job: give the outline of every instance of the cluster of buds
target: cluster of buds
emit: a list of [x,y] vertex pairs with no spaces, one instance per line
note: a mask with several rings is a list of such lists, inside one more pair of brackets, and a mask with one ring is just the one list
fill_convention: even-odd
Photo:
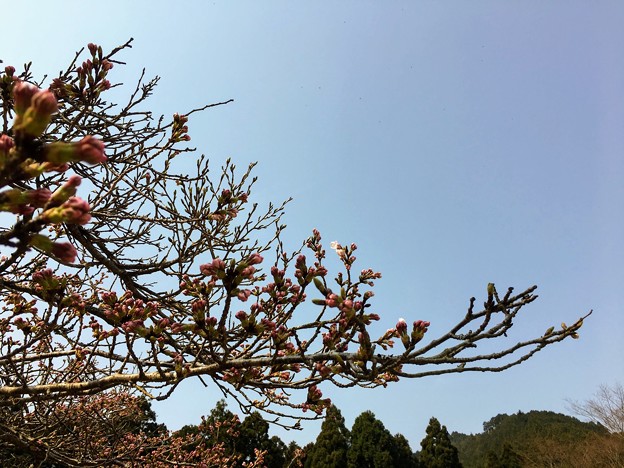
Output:
[[210,293],[216,284],[216,279],[212,278],[208,281],[203,281],[199,278],[192,278],[186,274],[182,276],[182,280],[179,284],[180,290],[184,294],[188,296],[199,297],[205,297],[210,294]]
[[14,107],[16,115],[13,127],[16,136],[25,137],[36,137],[40,136],[49,124],[53,115],[58,109],[58,103],[53,93],[48,90],[42,90],[28,83],[21,81],[17,81],[13,88],[13,93]]
[[324,349],[332,351],[344,352],[348,349],[349,343],[348,339],[345,336],[344,330],[338,330],[337,324],[332,324],[330,327],[328,332],[322,334],[322,338]]
[[281,356],[294,353],[296,351],[294,346],[292,342],[290,342],[291,332],[284,325],[280,325],[277,329],[272,329],[271,336],[273,343],[275,349],[278,350],[278,355]]
[[327,273],[327,269],[323,266],[316,262],[314,266],[308,267],[306,263],[306,256],[302,254],[297,257],[295,265],[295,271],[294,275],[297,279],[300,286],[304,287],[311,283],[315,278],[324,277]]
[[251,335],[259,335],[269,330],[272,334],[276,330],[276,326],[275,322],[268,319],[269,318],[264,317],[258,321],[258,317],[256,313],[247,314],[246,312],[241,310],[234,315],[241,323],[241,327],[247,333]]
[[370,268],[368,269],[362,270],[359,277],[359,281],[368,285],[372,287],[374,284],[373,280],[378,279],[382,277],[381,273],[377,272],[375,272],[371,269]]
[[103,57],[103,52],[101,47],[89,42],[88,49],[92,57],[84,61],[75,70],[78,79],[72,83],[66,83],[62,80],[58,78],[54,79],[50,89],[58,98],[63,99],[70,97],[77,97],[88,100],[91,98],[97,99],[102,92],[111,88],[111,84],[107,77],[108,73],[113,67],[113,63]]
[[360,332],[358,335],[358,342],[361,344],[357,352],[358,358],[364,361],[370,360],[372,358],[375,348],[372,346],[369,334],[366,332]]
[[321,262],[324,257],[325,259],[325,251],[322,246],[321,241],[321,237],[320,233],[317,229],[313,229],[312,235],[307,239],[305,243],[306,247],[313,251],[318,262]]
[[217,199],[217,205],[213,211],[209,215],[210,220],[218,222],[227,222],[236,217],[240,211],[241,205],[248,201],[248,192],[241,192],[236,195],[234,195],[230,189],[223,189]]
[[188,127],[186,124],[188,121],[188,116],[175,113],[173,116],[172,132],[171,141],[176,142],[185,141],[189,141],[192,139],[188,134]]
[[408,335],[406,321],[401,317],[395,326],[396,334],[401,340],[405,348],[409,349],[417,344],[424,336],[430,324],[430,322],[418,320],[413,323],[413,328],[411,334]]
[[[57,100],[52,91],[40,89],[15,77],[13,67],[6,67],[2,81],[3,89],[10,85],[15,116],[13,127],[14,138],[6,134],[0,135],[0,178],[5,186],[17,182],[21,182],[50,171],[64,171],[68,169],[68,163],[81,162],[92,164],[99,164],[105,162],[104,143],[90,136],[74,143],[55,142],[48,144],[42,144],[39,139],[51,121],[58,108]],[[0,193],[0,211],[31,217],[32,221],[28,226],[25,233],[16,233],[15,236],[27,240],[29,246],[56,257],[60,261],[70,263],[75,261],[76,251],[72,244],[54,241],[39,233],[44,225],[66,223],[83,225],[91,220],[89,203],[74,196],[81,181],[79,176],[72,176],[53,193],[48,188],[26,189],[11,188]],[[33,216],[36,209],[42,210],[39,216]]]
[[203,275],[212,277],[216,279],[224,279],[226,275],[226,271],[227,265],[224,260],[216,257],[211,263],[200,265],[200,271]]
[[329,398],[325,399],[322,399],[322,392],[315,384],[308,388],[308,389],[306,402],[301,405],[303,411],[311,410],[318,414],[322,414],[323,410],[327,408],[331,405],[331,401]]
[[105,319],[111,324],[115,326],[121,326],[122,330],[127,333],[136,333],[142,336],[146,336],[149,331],[146,327],[145,321],[149,318],[153,317],[158,311],[158,303],[154,302],[145,303],[140,299],[135,299],[130,291],[126,291],[119,299],[115,292],[105,292],[101,294],[101,308]]
[[303,292],[302,287],[298,284],[294,284],[292,280],[286,277],[286,271],[273,265],[270,270],[273,281],[262,288],[262,293],[267,294],[269,298],[264,303],[269,308],[273,307],[279,310],[284,306],[290,304],[296,305],[304,301],[306,296]]
[[51,268],[46,268],[35,272],[32,277],[33,286],[39,295],[45,299],[65,290],[67,283],[67,279],[64,277],[55,276]]
[[209,263],[200,265],[200,272],[204,275],[210,277],[209,283],[214,286],[218,280],[222,281],[228,293],[231,297],[235,297],[244,302],[251,296],[252,292],[250,289],[238,288],[243,282],[255,282],[256,265],[262,264],[263,258],[259,253],[254,253],[237,263],[231,259],[228,263],[218,257]]
[[52,194],[49,189],[45,188],[40,189],[29,190],[11,189],[1,192],[0,193],[0,211],[10,212],[16,214],[28,215],[34,212],[35,209],[44,207],[48,202]]
[[351,254],[357,249],[357,245],[353,243],[350,244],[350,246],[343,246],[336,241],[331,241],[330,246],[336,253],[345,266],[348,271],[357,258]]
[[223,380],[229,383],[237,386],[241,386],[253,381],[256,381],[262,378],[262,372],[261,368],[257,367],[243,369],[231,368],[223,373]]

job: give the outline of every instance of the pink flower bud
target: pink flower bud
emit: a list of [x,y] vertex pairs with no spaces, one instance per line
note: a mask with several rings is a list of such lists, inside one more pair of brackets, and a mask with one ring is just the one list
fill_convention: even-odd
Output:
[[37,114],[49,116],[54,113],[58,110],[58,105],[57,101],[52,92],[48,90],[41,90],[33,96],[31,101],[31,105],[35,110]]
[[1,134],[3,135],[0,135],[0,157],[6,157],[11,149],[12,148],[14,147],[14,140],[9,136],[5,134]]
[[246,302],[250,296],[251,295],[251,291],[247,289],[246,289],[238,292],[237,296],[240,301]]
[[29,205],[30,203],[33,207],[40,208],[46,205],[50,199],[52,194],[50,190],[46,188],[38,189],[27,191],[26,195]]
[[174,113],[173,117],[174,121],[175,122],[180,124],[181,125],[182,125],[187,122],[188,122],[188,116],[182,114]]
[[47,237],[41,234],[33,234],[29,240],[30,245],[46,253],[52,254],[55,257],[61,261],[68,263],[74,263],[77,253],[75,248],[70,243],[64,242],[54,242]]
[[402,318],[400,318],[397,323],[396,325],[396,329],[399,334],[399,335],[403,335],[407,333],[407,325],[406,321]]
[[94,56],[95,56],[97,52],[98,48],[97,45],[93,44],[94,43],[89,43],[88,46],[88,48],[93,57]]
[[411,335],[411,339],[413,343],[419,342],[424,336],[430,324],[429,322],[418,320],[413,323],[413,329]]
[[84,225],[90,221],[91,217],[89,212],[90,208],[89,204],[85,201],[77,197],[71,197],[61,205],[45,210],[41,215],[41,219],[45,222],[53,224],[62,223],[67,223]]
[[[45,129],[52,118],[52,114],[56,112],[58,108],[58,104],[52,91],[47,90],[43,91],[33,87],[26,88],[23,86],[19,86],[20,92],[14,94],[17,115],[14,126],[15,130],[31,136],[39,136]],[[27,101],[30,106],[22,113],[18,112]],[[32,89],[36,91],[32,95]],[[19,100],[17,96],[20,96]]]
[[262,263],[263,259],[264,258],[260,255],[261,254],[255,253],[251,255],[247,260],[248,265],[254,265]]
[[61,204],[76,194],[77,187],[81,184],[81,178],[76,175],[71,175],[68,180],[51,195],[50,202],[51,206],[57,206]]
[[200,272],[206,276],[218,276],[219,272],[224,272],[226,268],[225,262],[221,258],[216,258],[209,264],[200,265]]
[[104,144],[102,141],[90,136],[86,136],[76,144],[77,154],[77,160],[86,162],[90,164],[97,164],[105,162],[107,159],[104,153]]
[[98,87],[100,91],[104,91],[109,90],[112,86],[109,80],[103,80],[99,83]]
[[44,158],[49,162],[53,164],[64,164],[68,162],[85,162],[91,164],[97,164],[105,162],[107,159],[104,153],[104,144],[99,140],[91,136],[85,136],[82,140],[72,143],[54,142],[45,146],[44,151]]
[[18,81],[14,86],[13,90],[13,94],[15,110],[18,115],[23,115],[30,106],[32,97],[39,91],[38,88],[28,83],[22,81]]
[[15,72],[15,68],[12,66],[6,66],[4,70],[5,70],[5,74],[10,77],[12,77],[13,76]]
[[87,224],[91,219],[89,202],[77,197],[72,197],[59,207],[64,209],[65,223],[77,224],[82,225]]
[[255,267],[251,266],[244,268],[240,273],[240,275],[244,278],[246,278],[251,279],[256,270]]
[[338,306],[340,301],[339,298],[336,294],[330,294],[326,299],[326,305],[329,307],[336,307]]
[[51,254],[61,261],[68,263],[74,263],[77,255],[77,252],[73,245],[67,242],[56,242],[52,244],[52,249]]

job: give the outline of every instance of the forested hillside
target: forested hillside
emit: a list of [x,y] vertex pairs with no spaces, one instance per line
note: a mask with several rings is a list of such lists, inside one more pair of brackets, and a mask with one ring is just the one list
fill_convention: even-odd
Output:
[[519,412],[513,415],[499,414],[484,423],[482,434],[467,435],[456,432],[451,433],[451,441],[458,449],[461,462],[465,468],[485,467],[489,468],[502,467],[510,468],[517,467],[624,467],[624,438],[622,434],[610,434],[606,428],[598,424],[582,422],[572,417],[548,411],[531,411],[527,413]]

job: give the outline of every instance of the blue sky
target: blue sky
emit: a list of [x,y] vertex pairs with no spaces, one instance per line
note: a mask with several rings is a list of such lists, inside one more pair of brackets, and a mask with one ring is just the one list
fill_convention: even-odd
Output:
[[[29,14],[12,13],[5,23],[0,58],[16,67],[32,59],[35,73],[55,75],[89,41],[111,48],[134,36],[134,48],[123,55],[129,65],[115,68],[113,77],[130,85],[143,68],[163,79],[150,104],[154,112],[168,115],[212,102],[233,98],[235,102],[197,116],[189,123],[194,146],[218,163],[231,156],[240,166],[259,160],[256,202],[265,203],[295,197],[287,209],[285,242],[294,249],[316,226],[327,241],[357,242],[360,266],[382,271],[374,303],[385,330],[401,317],[431,321],[430,336],[441,334],[463,317],[470,296],[483,297],[488,281],[500,288],[539,285],[539,298],[512,329],[518,339],[542,333],[549,325],[572,321],[593,308],[595,312],[581,331],[581,339],[548,348],[523,365],[500,374],[470,374],[405,381],[377,391],[326,389],[350,424],[363,410],[372,410],[393,433],[402,432],[416,451],[430,416],[435,416],[452,431],[479,432],[484,421],[498,414],[539,409],[566,412],[566,401],[589,398],[600,384],[623,381],[624,180],[624,3],[617,1],[581,2],[281,2],[114,2],[99,3],[100,12],[77,1],[20,3]],[[161,420],[173,429],[199,420],[219,398],[216,390],[188,382],[166,403],[155,406]],[[274,431],[284,439],[305,443],[315,438],[321,423],[310,423],[300,432]]]

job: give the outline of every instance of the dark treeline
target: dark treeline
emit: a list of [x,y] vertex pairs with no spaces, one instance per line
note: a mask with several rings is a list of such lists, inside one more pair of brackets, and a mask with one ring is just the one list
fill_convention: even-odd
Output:
[[[347,428],[340,410],[334,406],[330,407],[315,441],[301,447],[294,442],[286,443],[276,436],[269,437],[269,424],[257,413],[252,413],[240,422],[232,423],[236,419],[222,400],[204,420],[213,426],[223,424],[235,430],[236,436],[224,429],[214,442],[224,442],[237,461],[234,466],[242,466],[243,462],[255,459],[255,449],[265,451],[264,466],[271,468],[450,468],[458,467],[473,468],[560,467],[624,467],[624,434],[612,434],[600,424],[583,422],[573,417],[546,411],[519,412],[512,415],[500,414],[483,423],[483,433],[468,435],[456,432],[450,433],[435,417],[431,419],[415,452],[402,434],[392,434],[372,412],[366,410],[356,418],[351,429]],[[199,430],[197,426],[184,426],[176,435]]]
[[[416,452],[403,434],[392,434],[372,412],[366,410],[356,418],[352,427],[348,430],[340,410],[332,405],[328,410],[316,440],[303,447],[294,442],[287,443],[269,433],[270,424],[256,411],[241,419],[227,408],[223,399],[196,425],[189,425],[170,433],[164,424],[157,424],[155,414],[148,401],[142,399],[137,412],[122,424],[126,431],[166,441],[145,450],[166,450],[170,446],[201,460],[208,456],[212,457],[212,464],[199,466],[219,466],[232,468],[469,468],[571,467],[586,468],[624,468],[624,432],[610,432],[603,425],[581,421],[573,417],[546,411],[519,412],[512,415],[500,414],[485,422],[481,433],[468,435],[456,432],[451,433],[435,418],[431,417]],[[33,465],[27,453],[16,453],[15,448],[8,452],[0,447],[0,466],[35,466],[46,468],[62,468],[75,465],[43,460]],[[93,430],[97,433],[97,420],[92,420]],[[0,433],[0,440],[7,435]]]

